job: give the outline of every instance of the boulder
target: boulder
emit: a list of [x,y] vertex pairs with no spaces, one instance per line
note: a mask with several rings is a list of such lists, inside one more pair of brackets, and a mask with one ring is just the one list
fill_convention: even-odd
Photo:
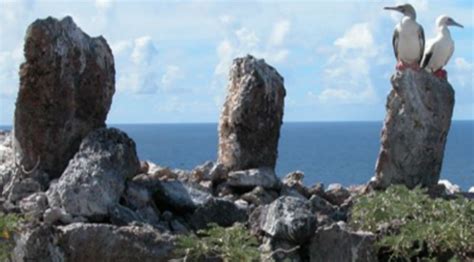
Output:
[[343,262],[349,261],[360,262],[373,262],[378,261],[375,250],[374,245],[376,239],[375,235],[369,232],[354,232],[347,230],[344,222],[339,222],[328,226],[319,228],[314,236],[311,240],[309,249],[310,261],[320,261]]
[[327,189],[324,195],[324,198],[334,205],[340,205],[344,203],[351,195],[349,191],[344,187],[340,184],[330,184]]
[[173,242],[171,237],[161,234],[157,231],[149,227],[143,227],[131,226],[119,227],[111,225],[101,224],[93,224],[76,223],[65,226],[58,227],[59,233],[58,245],[64,250],[65,261],[77,262],[100,261],[128,262],[129,261],[167,261],[170,257],[173,247]]
[[309,202],[298,198],[286,196],[282,196],[267,206],[265,213],[261,215],[260,227],[266,234],[273,238],[285,240],[294,243],[304,243],[309,237],[313,235],[317,225],[316,217],[312,214]]
[[274,168],[276,163],[278,143],[282,121],[284,105],[284,99],[286,92],[283,84],[284,80],[274,68],[266,64],[264,60],[248,56],[234,60],[229,74],[228,94],[222,110],[219,122],[219,137],[218,162],[230,171],[266,167]]
[[190,218],[190,222],[195,229],[201,229],[206,228],[209,223],[215,223],[223,227],[227,227],[231,226],[236,222],[245,222],[247,219],[247,214],[244,209],[240,209],[237,205],[232,202],[224,200],[218,199],[210,199],[203,205],[197,208]]
[[375,170],[376,179],[373,185],[377,188],[385,188],[392,184],[403,184],[410,188],[420,185],[428,187],[437,184],[440,174],[446,141],[451,122],[454,104],[454,90],[447,81],[439,79],[423,70],[417,71],[409,70],[399,71],[392,76],[391,81],[393,87],[387,99],[386,109],[387,111],[381,136],[381,146]]
[[280,182],[275,173],[273,168],[263,167],[264,168],[259,168],[243,170],[235,171],[228,173],[227,184],[232,187],[241,188],[246,188],[251,189],[258,186],[262,187],[265,189],[279,189],[280,185]]
[[310,194],[308,188],[305,187],[303,183],[304,173],[301,171],[295,171],[290,173],[285,176],[282,182],[288,189],[292,191],[294,190],[298,192],[298,193],[306,198],[309,198]]
[[169,181],[162,181],[158,183],[153,195],[156,205],[162,210],[168,209],[179,213],[192,212],[199,206],[202,205],[210,199],[212,198],[212,195],[208,192],[204,190],[197,184],[191,183],[187,183],[177,180],[173,180]]
[[44,192],[38,192],[40,193],[35,193],[27,197],[22,199],[19,203],[19,205],[21,212],[31,219],[37,219],[41,218],[44,212],[48,207],[47,197],[46,196]]
[[51,207],[58,207],[63,209],[74,216],[83,216],[93,220],[99,220],[104,218],[109,214],[109,209],[118,203],[125,188],[125,183],[126,179],[133,177],[139,169],[139,163],[136,152],[134,141],[121,131],[113,128],[107,129],[103,128],[91,132],[82,142],[79,150],[70,163],[60,178],[57,183],[52,184],[47,193],[49,203]]
[[269,204],[279,197],[277,192],[270,190],[265,190],[262,186],[258,186],[253,189],[253,190],[242,195],[241,198],[249,203],[256,205],[256,206]]
[[338,209],[325,199],[317,195],[312,195],[309,201],[312,211],[312,212],[317,213],[321,213],[330,216]]
[[61,20],[49,17],[45,19],[38,19],[29,26],[26,33],[24,48],[25,61],[20,67],[20,86],[17,98],[14,119],[14,145],[19,163],[27,170],[37,167],[52,177],[59,177],[65,169],[69,161],[77,151],[82,140],[90,131],[105,126],[105,121],[112,102],[112,97],[115,91],[115,72],[113,55],[105,39],[101,37],[91,38],[76,25],[71,17],[67,16]]
[[57,236],[52,228],[46,225],[41,225],[39,226],[35,226],[31,228],[22,228],[15,240],[15,246],[12,253],[12,261],[17,262],[31,261],[40,262],[62,262],[66,261],[64,252],[56,244],[57,240]]

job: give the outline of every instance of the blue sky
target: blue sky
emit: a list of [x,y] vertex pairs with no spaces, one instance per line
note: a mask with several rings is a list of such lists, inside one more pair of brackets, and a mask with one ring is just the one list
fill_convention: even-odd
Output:
[[341,121],[382,120],[385,113],[385,99],[390,89],[389,78],[393,71],[395,62],[391,45],[392,31],[401,15],[383,10],[383,6],[409,2],[417,8],[418,20],[424,27],[427,39],[435,36],[434,22],[438,15],[447,14],[465,26],[464,30],[452,27],[451,32],[456,44],[456,50],[447,68],[450,81],[456,91],[455,119],[474,119],[474,49],[474,5],[471,0],[457,1],[431,1],[427,0],[407,1],[237,1],[43,1],[0,1],[0,125],[11,125],[18,84],[18,67],[23,60],[22,49],[25,30],[36,18],[72,16],[76,23],[91,36],[103,35],[113,49],[116,65],[116,92],[107,123],[154,123],[217,122],[226,93],[228,70],[233,58],[249,54],[264,59],[283,75],[287,92],[284,121]]

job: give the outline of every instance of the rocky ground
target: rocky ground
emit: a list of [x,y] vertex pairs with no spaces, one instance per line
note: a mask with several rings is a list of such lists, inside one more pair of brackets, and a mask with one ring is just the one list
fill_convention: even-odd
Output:
[[[226,228],[240,221],[258,240],[262,261],[376,261],[380,259],[373,246],[380,234],[353,230],[347,223],[351,215],[351,208],[358,196],[372,192],[374,188],[383,188],[392,183],[421,184],[431,187],[430,194],[448,198],[460,190],[446,181],[437,185],[446,135],[449,129],[450,114],[427,114],[443,119],[441,128],[435,124],[436,118],[415,122],[421,116],[415,108],[400,109],[401,102],[416,103],[397,93],[400,89],[410,94],[442,91],[448,84],[428,74],[411,71],[397,74],[393,81],[395,91],[389,96],[388,111],[376,177],[371,183],[346,188],[338,184],[305,186],[303,172],[295,171],[279,179],[274,170],[284,106],[285,89],[282,78],[274,68],[251,56],[236,59],[231,67],[228,95],[220,117],[218,155],[217,162],[207,162],[191,170],[178,170],[139,160],[134,141],[119,129],[105,128],[105,120],[112,101],[115,75],[113,57],[105,39],[88,37],[69,17],[60,20],[49,18],[35,21],[28,29],[25,44],[26,61],[21,67],[20,86],[13,133],[0,132],[0,206],[2,214],[17,214],[24,219],[11,237],[4,232],[0,244],[10,239],[12,243],[11,261],[193,261],[174,252],[177,236],[192,234],[212,223]],[[412,143],[412,152],[422,152],[419,163],[410,163],[405,156],[407,147],[397,147],[411,142],[403,137],[419,134],[422,143]],[[436,163],[430,172],[425,172],[425,163]],[[444,103],[440,96],[435,95],[432,100]],[[452,107],[452,100],[447,97],[447,108]],[[433,109],[429,100],[421,103]],[[407,124],[400,128],[399,122]],[[409,167],[410,172],[401,172]]]

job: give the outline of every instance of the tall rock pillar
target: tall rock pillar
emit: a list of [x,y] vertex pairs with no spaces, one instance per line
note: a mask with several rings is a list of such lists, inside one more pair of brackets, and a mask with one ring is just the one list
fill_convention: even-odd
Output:
[[429,186],[437,184],[439,179],[448,132],[450,127],[454,104],[454,90],[447,81],[439,79],[424,71],[417,72],[410,69],[401,72],[397,72],[391,77],[392,89],[387,99],[386,109],[387,111],[381,136],[381,147],[375,169],[376,177],[375,183],[376,187],[385,188],[391,184],[403,184],[410,188],[420,185]]
[[264,60],[259,60],[249,55],[234,60],[230,71],[229,78],[228,94],[221,115],[219,125],[219,136],[218,163],[222,164],[229,171],[250,169],[264,167],[274,168],[277,160],[278,143],[284,108],[284,98],[286,94],[283,77],[272,67],[266,64]]
[[105,121],[112,102],[112,97],[115,91],[115,72],[113,55],[104,37],[91,38],[75,25],[71,17],[66,17],[61,20],[50,18],[36,20],[27,29],[24,48],[25,61],[20,68],[20,86],[16,103],[14,126],[14,144],[17,161],[26,171],[37,168],[53,177],[59,177],[78,149],[82,139],[91,131],[97,128],[105,126]]

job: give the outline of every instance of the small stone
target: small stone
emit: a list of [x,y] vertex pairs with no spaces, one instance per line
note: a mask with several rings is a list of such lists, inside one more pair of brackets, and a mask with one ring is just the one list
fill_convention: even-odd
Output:
[[43,220],[45,224],[51,225],[57,223],[55,222],[60,222],[64,224],[68,224],[73,222],[74,220],[71,215],[67,213],[64,209],[58,208],[56,208],[52,207],[54,208],[49,208],[44,212],[43,216]]
[[257,169],[252,169],[236,171],[233,171],[228,174],[227,183],[230,187],[245,188],[249,188],[251,189],[258,186],[262,187],[266,189],[280,189],[280,182],[272,168],[255,168]]

